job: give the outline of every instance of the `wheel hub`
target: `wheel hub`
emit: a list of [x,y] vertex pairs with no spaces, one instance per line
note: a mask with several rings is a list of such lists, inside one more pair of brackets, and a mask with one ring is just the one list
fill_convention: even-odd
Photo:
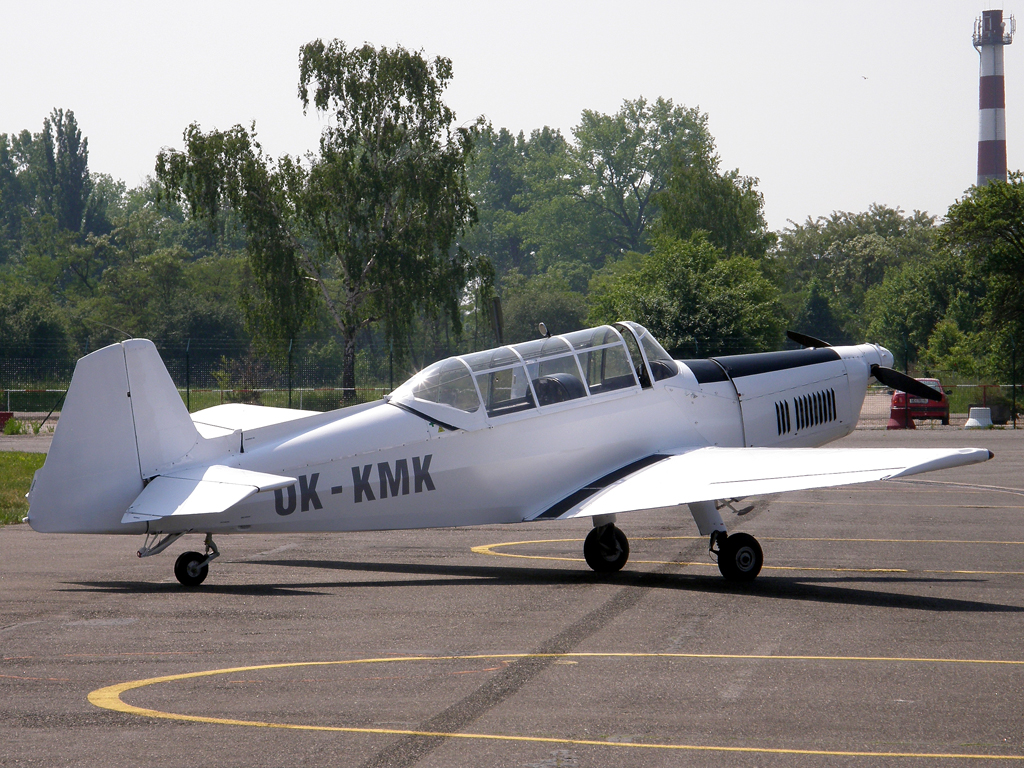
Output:
[[735,560],[738,568],[742,571],[748,571],[753,567],[756,557],[755,559],[754,553],[750,547],[742,547],[737,551]]

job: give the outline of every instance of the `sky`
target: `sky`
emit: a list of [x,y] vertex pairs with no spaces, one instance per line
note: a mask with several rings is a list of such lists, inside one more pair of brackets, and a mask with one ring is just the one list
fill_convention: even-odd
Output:
[[[0,134],[39,129],[54,107],[73,110],[89,145],[89,168],[137,186],[151,173],[161,147],[182,147],[182,130],[195,121],[205,130],[255,122],[263,147],[270,155],[299,155],[316,148],[323,125],[314,111],[304,116],[297,95],[299,46],[311,40],[338,38],[351,45],[400,46],[452,59],[455,74],[445,96],[461,124],[482,115],[495,126],[528,133],[547,124],[570,135],[584,108],[614,114],[625,99],[664,97],[707,114],[723,168],[758,178],[769,226],[775,231],[837,210],[859,212],[876,203],[941,215],[976,181],[979,58],[971,43],[974,19],[997,5],[961,0],[843,2],[780,0],[753,2],[548,2],[306,1],[50,2],[4,3],[0,40]],[[1008,166],[1019,169],[1024,150],[1024,28],[1020,40],[1005,50]]]

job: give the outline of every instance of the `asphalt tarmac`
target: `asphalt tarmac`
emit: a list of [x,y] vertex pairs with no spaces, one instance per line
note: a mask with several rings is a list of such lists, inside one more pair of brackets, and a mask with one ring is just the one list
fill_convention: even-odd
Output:
[[544,766],[962,766],[1024,764],[1024,432],[858,431],[838,446],[987,446],[997,458],[984,464],[891,482],[765,497],[742,516],[726,513],[729,526],[759,537],[766,566],[752,586],[728,586],[720,577],[688,513],[635,513],[618,519],[631,544],[631,561],[616,577],[597,577],[582,562],[583,522],[384,533],[223,537],[207,583],[194,592],[180,588],[171,571],[177,554],[202,547],[200,536],[187,537],[159,556],[138,560],[136,537],[46,536],[21,525],[0,528],[0,766]]

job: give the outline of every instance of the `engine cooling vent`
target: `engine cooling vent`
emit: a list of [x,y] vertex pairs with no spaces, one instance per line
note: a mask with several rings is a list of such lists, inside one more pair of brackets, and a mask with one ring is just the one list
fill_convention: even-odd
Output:
[[[798,431],[837,420],[837,414],[834,389],[830,389],[796,397],[793,401],[793,413],[796,422],[795,426]],[[793,431],[793,423],[791,419],[789,401],[775,402],[778,434],[783,435]]]
[[775,402],[777,419],[778,435],[788,434],[791,430],[791,424],[790,409],[788,401]]

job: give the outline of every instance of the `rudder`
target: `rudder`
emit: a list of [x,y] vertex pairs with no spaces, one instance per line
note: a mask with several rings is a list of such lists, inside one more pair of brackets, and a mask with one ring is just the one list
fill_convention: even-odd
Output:
[[36,473],[30,493],[29,523],[36,531],[76,533],[130,533],[143,528],[121,524],[122,515],[143,489],[143,481],[186,454],[200,438],[152,342],[139,339],[111,345],[83,357],[77,363],[44,466]]

